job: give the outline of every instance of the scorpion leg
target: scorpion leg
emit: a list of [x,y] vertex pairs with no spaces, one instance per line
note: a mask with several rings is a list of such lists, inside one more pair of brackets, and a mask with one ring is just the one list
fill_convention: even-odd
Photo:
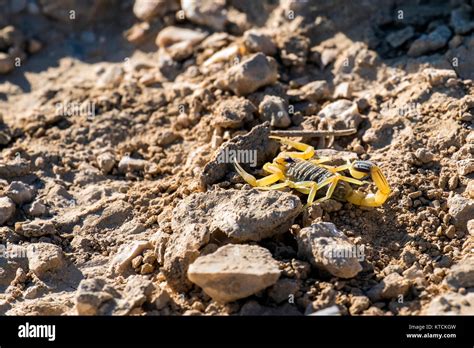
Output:
[[339,180],[344,181],[358,185],[364,185],[366,182],[356,179],[341,175],[339,179]]
[[290,180],[285,180],[284,182],[265,187],[261,187],[260,189],[267,190],[279,189],[281,188],[288,187],[293,188],[300,192],[305,194],[309,194],[310,192],[311,185],[309,184],[313,182],[294,182]]
[[246,172],[235,159],[234,161],[234,166],[237,172],[246,182],[252,186],[257,187],[262,187],[270,185],[284,178],[282,171],[276,166],[270,163],[266,163],[264,166],[264,169],[271,174],[263,178],[257,180],[254,176]]
[[338,172],[350,169],[352,165],[352,164],[349,160],[345,161],[348,162],[345,164],[340,166],[334,167],[332,169],[333,172]]
[[303,207],[306,208],[312,204],[316,195],[319,185],[315,182],[310,181],[300,182],[293,182],[289,180],[284,181],[286,182],[276,184],[266,187],[262,187],[259,189],[268,190],[280,189],[286,187],[290,187],[295,189],[303,193],[308,195],[307,204]]
[[303,193],[308,195],[307,204],[304,206],[306,207],[312,204],[313,201],[318,189],[318,185],[316,182],[312,181],[300,181],[302,182],[291,183],[291,187]]
[[[351,170],[352,167],[353,169],[353,163],[351,163],[348,159],[347,164],[336,167],[328,167],[327,169],[332,172],[335,173],[346,170]],[[353,178],[346,176],[341,176],[340,180],[346,181],[357,185],[362,185],[368,183],[367,181],[363,181]],[[353,173],[352,171],[351,174]],[[358,178],[360,177],[359,175]]]
[[337,174],[327,179],[317,186],[321,185],[324,186],[330,184],[325,196],[315,201],[315,203],[319,203],[326,200],[330,199],[332,196],[336,187],[341,176]]
[[304,206],[307,207],[312,205],[318,189],[319,188],[317,184],[316,183],[312,183],[310,191],[308,197],[307,202],[308,203]]
[[296,186],[296,187],[294,186],[293,188],[298,191],[304,194],[309,195],[310,191],[310,188],[305,186]]
[[272,163],[268,162],[264,164],[263,169],[264,170],[269,173],[272,174],[277,174],[284,178],[284,175],[282,170],[278,164],[276,163]]
[[274,136],[270,136],[271,139],[275,139],[279,141],[279,142],[283,144],[288,145],[302,152],[281,152],[278,157],[282,157],[287,156],[293,158],[297,158],[306,160],[311,158],[314,156],[315,152],[314,147],[311,146],[300,142],[291,141],[291,140],[285,138]]
[[278,190],[282,188],[289,187],[291,187],[291,184],[287,181],[284,182],[275,184],[268,186],[259,187],[259,189],[264,190]]
[[[312,205],[314,203],[330,198],[337,184],[337,180],[334,185],[335,175],[325,180],[320,183],[313,182],[311,181],[297,182],[294,187],[301,192],[308,194],[307,205],[306,203],[305,208]],[[331,184],[331,185],[326,196],[321,199],[314,201],[317,191],[322,188]],[[304,189],[307,192],[303,192]],[[334,188],[331,189],[332,185]],[[309,187],[309,192],[308,190]]]

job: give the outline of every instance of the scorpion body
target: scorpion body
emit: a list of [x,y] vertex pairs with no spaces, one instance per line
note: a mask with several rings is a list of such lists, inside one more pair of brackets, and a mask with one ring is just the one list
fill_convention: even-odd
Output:
[[[296,182],[307,182],[309,181],[317,183],[321,183],[333,176],[335,174],[323,167],[314,163],[308,161],[297,159],[289,160],[288,163],[286,167],[286,177],[290,180]],[[339,200],[344,200],[352,191],[351,185],[344,181],[339,181],[333,192],[332,198]],[[317,192],[316,197],[322,197],[326,195],[329,186],[324,186]]]
[[[300,151],[296,152],[283,151],[271,162],[266,163],[263,168],[269,175],[259,179],[248,173],[235,161],[234,165],[236,170],[246,182],[255,187],[265,190],[275,190],[288,187],[308,195],[308,205],[332,198],[343,201],[347,201],[360,206],[381,206],[389,196],[391,189],[385,177],[379,167],[370,161],[355,161],[336,167],[322,164],[330,160],[326,158],[314,158],[315,152],[313,146],[283,138],[271,136],[275,139]],[[354,190],[352,185],[363,185],[367,182],[361,181],[370,177],[378,190],[374,193],[365,193]]]

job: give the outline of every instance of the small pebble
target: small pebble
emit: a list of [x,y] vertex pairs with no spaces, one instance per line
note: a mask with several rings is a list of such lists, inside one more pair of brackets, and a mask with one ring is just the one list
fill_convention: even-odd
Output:
[[430,162],[433,161],[434,157],[434,154],[428,150],[424,148],[420,148],[416,150],[415,155],[418,160],[425,164]]

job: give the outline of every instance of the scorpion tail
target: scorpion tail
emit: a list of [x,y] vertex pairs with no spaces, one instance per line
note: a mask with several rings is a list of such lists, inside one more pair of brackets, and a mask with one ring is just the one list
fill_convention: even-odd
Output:
[[382,205],[386,201],[390,194],[391,190],[389,185],[385,177],[378,166],[373,166],[371,169],[371,177],[373,181],[377,187],[376,193],[363,193],[352,190],[346,198],[346,200],[356,205],[364,206],[369,207],[377,207]]

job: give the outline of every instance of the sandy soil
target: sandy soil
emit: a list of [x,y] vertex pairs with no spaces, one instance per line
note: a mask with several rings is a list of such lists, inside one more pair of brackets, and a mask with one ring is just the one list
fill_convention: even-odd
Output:
[[[474,259],[472,255],[474,226],[474,136],[472,131],[474,107],[474,3],[467,1],[435,1],[414,5],[407,2],[386,1],[350,5],[340,0],[325,6],[322,1],[197,1],[198,9],[189,1],[135,1],[92,0],[87,2],[43,0],[16,3],[0,0],[0,208],[2,256],[0,260],[0,313],[8,315],[94,314],[117,315],[305,315],[322,312],[352,315],[474,314]],[[303,209],[307,197],[293,190],[257,191],[244,183],[228,160],[218,160],[222,151],[255,151],[257,167],[243,166],[258,177],[264,175],[262,164],[273,159],[280,146],[267,138],[273,130],[340,130],[355,127],[353,135],[319,138],[297,138],[315,147],[317,155],[329,153],[336,159],[351,158],[376,162],[387,178],[393,192],[382,207],[365,208],[332,199]],[[361,260],[339,261],[326,258],[327,245],[353,247],[363,253]]]

